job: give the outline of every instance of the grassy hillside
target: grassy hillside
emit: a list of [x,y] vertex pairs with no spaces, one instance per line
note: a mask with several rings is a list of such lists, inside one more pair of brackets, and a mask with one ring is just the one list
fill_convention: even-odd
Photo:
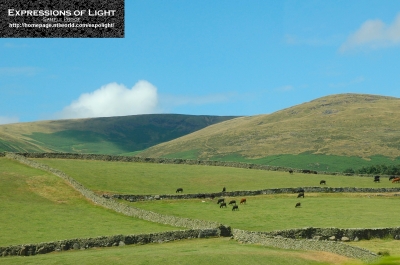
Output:
[[175,230],[179,228],[150,222],[120,214],[95,205],[90,202],[68,184],[60,178],[46,172],[26,166],[6,158],[0,158],[0,206],[1,211],[0,218],[1,227],[0,246],[54,241],[82,237],[91,237],[121,234],[135,234]]
[[62,152],[85,153],[110,154],[125,154],[144,149],[157,144],[177,138],[216,123],[230,119],[235,117],[223,116],[203,116],[168,114],[152,114],[150,115],[141,115],[114,117],[85,119],[45,121],[27,123],[9,124],[0,126],[0,151],[29,152]]
[[[272,165],[274,160],[277,165],[290,166],[295,161],[301,160],[304,155],[309,156],[304,162],[300,163],[303,167],[320,164],[321,157],[325,157],[324,165],[318,170],[326,170],[340,158],[345,158],[349,158],[361,165],[375,157],[387,162],[400,157],[400,99],[396,98],[361,94],[339,94],[321,98],[267,115],[261,115],[249,117],[240,117],[216,124],[177,139],[154,146],[138,154],[144,157],[169,157],[220,160],[247,161],[267,161]],[[346,164],[346,159],[342,159],[343,163],[340,168],[352,166],[351,162]],[[327,155],[332,159],[326,159]]]

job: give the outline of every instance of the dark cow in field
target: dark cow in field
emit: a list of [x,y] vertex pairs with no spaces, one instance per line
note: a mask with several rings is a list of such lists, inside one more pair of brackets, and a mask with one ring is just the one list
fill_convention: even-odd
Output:
[[181,192],[183,192],[183,189],[182,188],[178,188],[176,191],[176,193]]
[[326,181],[325,180],[321,180],[320,183],[321,186],[323,184],[326,185]]
[[227,204],[232,205],[230,204],[235,204],[236,206],[236,200],[232,200]]
[[393,175],[389,177],[389,181],[391,181],[391,180],[396,178],[397,177]]
[[224,203],[225,201],[225,199],[224,198],[220,198],[219,200],[218,198],[217,204]]
[[303,197],[304,199],[304,192],[302,192],[298,194],[297,198]]
[[311,170],[305,169],[304,170],[303,168],[302,173],[311,173]]
[[226,188],[224,187],[223,186],[222,192],[226,192]]
[[393,183],[399,183],[400,181],[400,177],[397,177],[393,179],[392,182]]
[[246,204],[247,201],[246,198],[242,198],[240,201],[240,204],[244,204],[242,203]]
[[232,211],[237,210],[239,210],[238,206],[236,205],[234,205],[232,209]]
[[374,176],[374,180],[375,184],[377,181],[379,184],[380,180],[380,176]]
[[301,203],[299,201],[297,204],[296,202],[295,208],[300,207],[301,207]]
[[225,202],[223,202],[220,204],[220,208],[226,207],[224,208],[228,207],[227,206]]
[[291,170],[287,171],[291,174],[293,174],[293,170]]
[[318,172],[316,171],[310,171],[310,173],[314,174],[318,174]]

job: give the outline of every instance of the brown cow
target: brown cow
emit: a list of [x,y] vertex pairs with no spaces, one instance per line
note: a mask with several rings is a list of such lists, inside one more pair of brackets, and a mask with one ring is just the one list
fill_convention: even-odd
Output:
[[394,178],[392,181],[392,183],[396,183],[400,182],[400,177],[396,177],[398,178]]
[[242,203],[246,204],[247,201],[246,198],[242,198],[240,201],[240,204],[244,204]]

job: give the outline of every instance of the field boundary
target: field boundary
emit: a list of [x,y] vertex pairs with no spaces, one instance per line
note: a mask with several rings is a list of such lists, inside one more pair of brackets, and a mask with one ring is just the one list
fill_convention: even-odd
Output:
[[[105,161],[126,162],[151,163],[196,165],[213,166],[229,167],[251,169],[274,171],[283,171],[288,172],[291,170],[296,173],[318,174],[323,175],[340,175],[351,176],[372,177],[372,174],[358,174],[338,172],[333,172],[319,171],[304,169],[298,169],[289,167],[275,166],[238,162],[208,160],[203,160],[163,158],[148,158],[133,156],[106,155],[100,154],[89,154],[67,153],[46,153],[24,152],[17,152],[13,153],[29,158],[43,158],[66,159],[93,160]],[[0,156],[5,156],[6,154],[12,152],[1,152]]]
[[218,237],[219,233],[218,229],[191,229],[189,230],[184,230],[161,232],[157,233],[125,235],[102,236],[94,238],[80,238],[33,244],[26,244],[3,247],[0,247],[0,255],[4,257],[7,256],[30,256],[40,254],[44,254],[56,251],[81,250],[99,247],[126,246],[124,245],[138,244],[140,245],[154,243],[164,243],[172,241],[187,239],[199,238]]
[[145,195],[123,194],[103,194],[103,197],[107,198],[120,199],[132,202],[139,201],[157,200],[164,199],[168,200],[181,199],[194,199],[223,197],[225,196],[229,197],[252,196],[262,195],[279,194],[297,193],[300,188],[304,190],[304,192],[311,193],[383,193],[400,192],[400,187],[394,188],[368,188],[346,187],[300,187],[298,188],[275,188],[259,190],[239,191],[222,192],[212,193],[181,194]]
[[[231,227],[214,222],[194,219],[184,218],[161,214],[132,207],[103,197],[96,194],[63,172],[32,160],[29,160],[26,156],[15,153],[7,153],[3,155],[9,159],[15,160],[21,163],[34,168],[40,169],[53,174],[65,180],[69,183],[86,198],[94,203],[128,216],[131,216],[145,220],[178,227],[184,227],[192,229],[186,231],[197,231],[197,237],[218,236],[231,236],[240,242],[253,243],[274,246],[280,248],[291,248],[298,249],[327,251],[345,256],[369,261],[376,258],[377,254],[368,251],[364,249],[343,244],[337,242],[332,245],[332,241],[322,240],[301,240],[289,238],[285,238],[281,235],[272,237],[262,232],[253,232],[235,229],[232,231]],[[0,252],[2,256],[13,255],[32,255],[49,253],[55,251],[72,249],[66,245],[51,243],[45,243],[13,246],[0,248]],[[117,244],[115,241],[106,243],[99,239],[100,244],[94,243],[88,239],[74,239],[80,242],[91,242],[84,245],[76,242],[72,245],[74,249],[85,249],[91,246],[114,246],[126,244],[123,240],[119,240]],[[148,234],[143,238],[148,238],[156,234]],[[120,236],[112,236],[112,238],[120,239]],[[154,241],[150,240],[145,242],[150,243]],[[167,234],[172,232],[161,232]],[[60,243],[66,241],[56,241]],[[282,245],[282,241],[287,243]]]
[[306,239],[299,239],[285,238],[281,236],[275,236],[267,235],[262,232],[254,232],[237,229],[233,229],[233,235],[236,240],[242,243],[249,244],[260,244],[266,246],[270,246],[279,248],[284,249],[307,250],[321,251],[325,251],[337,254],[348,257],[353,258],[359,259],[366,262],[370,262],[374,260],[379,257],[377,254],[363,248],[348,245],[339,241],[314,240]]

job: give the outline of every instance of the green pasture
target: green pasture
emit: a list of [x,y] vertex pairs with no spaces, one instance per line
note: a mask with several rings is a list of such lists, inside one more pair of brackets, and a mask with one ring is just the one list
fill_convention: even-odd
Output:
[[[232,205],[225,208],[220,208],[216,199],[169,200],[132,202],[120,201],[140,208],[165,214],[219,222],[235,228],[252,231],[268,231],[309,227],[365,228],[390,227],[400,226],[400,197],[393,194],[385,194],[381,196],[377,194],[352,194],[348,193],[334,194],[306,193],[304,198],[297,198],[297,194],[264,195],[260,196],[247,197],[247,204],[239,205],[240,197],[225,197],[227,203],[235,199],[239,207],[239,211],[232,211]],[[301,202],[301,207],[295,208],[297,202]]]
[[325,252],[285,250],[255,245],[246,245],[237,243],[236,241],[225,238],[213,238],[211,239],[198,239],[177,241],[161,244],[154,244],[106,248],[81,251],[72,251],[33,256],[29,257],[10,257],[0,258],[0,264],[39,264],[43,265],[50,264],[58,264],[62,265],[73,264],[135,264],[139,265],[154,264],[185,264],[198,265],[211,264],[215,265],[232,264],[251,265],[258,264],[281,265],[316,265],[347,264],[362,265],[360,261]]
[[352,156],[343,156],[319,154],[303,153],[296,155],[288,154],[274,155],[256,159],[246,158],[237,154],[222,156],[214,156],[211,160],[239,162],[277,166],[299,169],[307,169],[319,171],[334,172],[342,172],[350,168],[354,169],[354,170],[373,165],[396,165],[400,164],[400,156],[396,159],[392,159],[388,157],[378,155],[370,157],[368,160],[360,157]]
[[124,194],[173,194],[179,186],[184,189],[184,193],[207,193],[220,192],[224,186],[228,191],[239,190],[256,190],[272,188],[309,187],[319,186],[320,180],[325,179],[328,187],[400,187],[400,184],[393,184],[386,178],[382,178],[381,183],[374,183],[372,177],[340,176],[295,173],[291,175],[287,172],[236,168],[213,166],[144,163],[122,162],[110,162],[86,160],[60,159],[37,159],[38,162],[60,169],[87,187],[95,191]]
[[179,228],[153,223],[122,215],[95,205],[87,200],[60,178],[40,170],[31,168],[14,161],[4,158],[0,158],[0,225],[1,229],[0,240],[0,246],[45,242],[82,237],[93,237],[106,235],[127,234],[134,234],[178,230]]

